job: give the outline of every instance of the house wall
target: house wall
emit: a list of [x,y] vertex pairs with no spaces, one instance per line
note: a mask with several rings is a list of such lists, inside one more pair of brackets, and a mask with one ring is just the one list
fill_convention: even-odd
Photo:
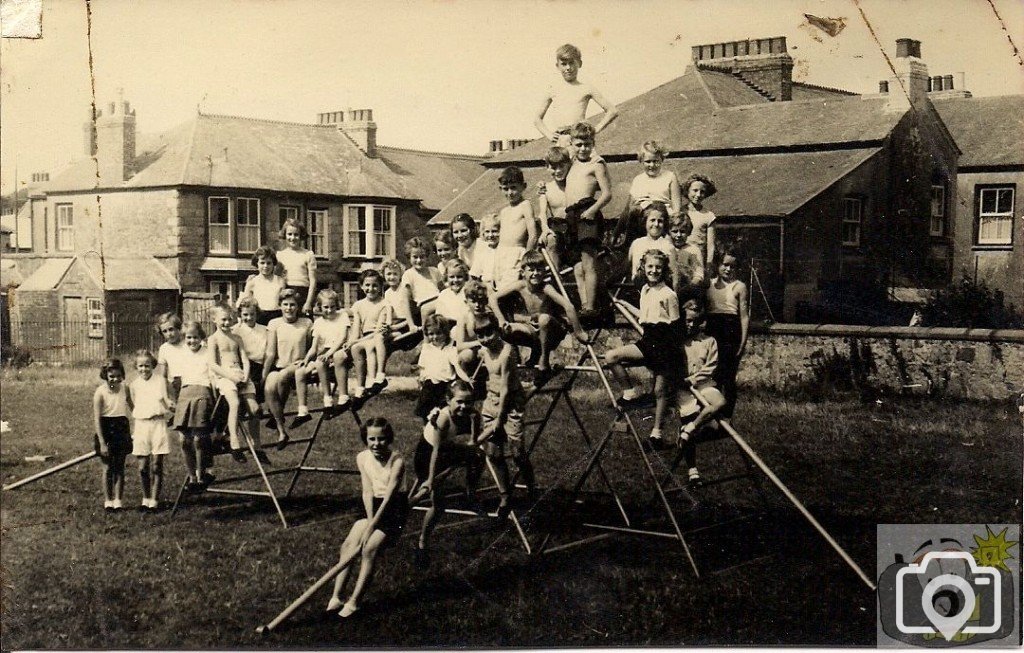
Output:
[[[955,205],[954,223],[955,255],[953,276],[954,280],[965,274],[972,279],[985,282],[989,287],[1003,292],[1007,302],[1014,304],[1018,310],[1024,310],[1024,222],[1020,218],[1024,213],[1024,170],[1008,170],[1001,172],[960,172],[957,177],[958,201]],[[977,185],[1015,185],[1012,242],[1011,246],[976,246],[977,212]]]

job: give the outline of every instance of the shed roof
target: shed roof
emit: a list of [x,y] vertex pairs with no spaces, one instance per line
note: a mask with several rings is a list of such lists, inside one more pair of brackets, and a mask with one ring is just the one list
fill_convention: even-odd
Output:
[[78,260],[84,263],[99,285],[108,291],[133,290],[180,290],[180,286],[172,274],[158,261],[153,257],[123,258],[103,257],[102,262],[96,257],[80,257]]
[[1024,95],[935,99],[933,104],[962,152],[959,162],[960,167],[981,166],[1024,165]]
[[76,258],[47,258],[44,263],[25,279],[19,287],[19,291],[50,291],[58,287]]
[[[677,158],[667,160],[664,168],[674,171],[682,180],[693,173],[705,174],[714,181],[720,191],[707,202],[708,208],[721,216],[787,216],[880,151],[879,146],[818,152],[804,152]],[[500,170],[490,169],[428,223],[433,226],[448,224],[453,216],[464,211],[476,217],[499,210],[507,203],[497,184]],[[613,187],[613,200],[604,212],[606,218],[619,215],[627,200],[630,184],[641,168],[634,162],[613,162],[608,165]],[[549,181],[550,177],[545,167],[533,166],[523,170],[529,188],[533,188],[538,181]],[[528,199],[536,201],[532,194]]]

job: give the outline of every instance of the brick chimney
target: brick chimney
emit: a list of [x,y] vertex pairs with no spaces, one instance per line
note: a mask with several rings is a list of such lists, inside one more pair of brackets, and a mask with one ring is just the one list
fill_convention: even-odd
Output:
[[792,77],[793,61],[788,53],[785,37],[766,38],[693,46],[691,50],[693,63],[698,66],[731,73],[739,78],[771,101],[790,101],[792,97]]
[[907,38],[897,39],[897,47],[896,56],[892,61],[896,74],[894,78],[889,80],[888,105],[895,110],[904,110],[927,99],[929,88],[932,82],[929,77],[927,67],[921,58],[921,42],[916,40]]
[[[94,155],[97,157],[100,183],[104,185],[118,185],[129,179],[134,171],[134,162],[136,151],[136,121],[135,112],[123,98],[123,93],[118,92],[118,101],[109,103],[103,112],[98,111],[95,126]],[[94,146],[90,142],[90,149]]]
[[376,124],[373,120],[372,109],[348,109],[341,111],[319,113],[317,123],[323,125],[333,125],[352,139],[356,144],[368,157],[376,158]]

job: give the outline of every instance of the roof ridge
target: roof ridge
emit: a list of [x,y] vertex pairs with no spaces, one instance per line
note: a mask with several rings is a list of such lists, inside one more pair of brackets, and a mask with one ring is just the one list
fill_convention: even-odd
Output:
[[382,145],[378,144],[377,147],[378,150],[403,152],[451,158],[458,158],[480,160],[486,158],[482,155],[477,155],[452,152],[446,152],[403,147]]
[[696,65],[694,68],[696,77],[701,88],[713,106],[713,110],[722,109],[721,105],[709,88],[706,81],[703,77],[702,73],[702,69],[700,65]]
[[846,95],[855,96],[861,95],[861,94],[851,91],[834,87],[813,84],[805,82],[791,81],[792,85],[798,85],[803,87],[834,92]]
[[278,120],[263,118],[225,114],[201,113],[197,116],[205,118],[221,118],[254,122],[299,126],[305,127],[335,129],[334,125]]

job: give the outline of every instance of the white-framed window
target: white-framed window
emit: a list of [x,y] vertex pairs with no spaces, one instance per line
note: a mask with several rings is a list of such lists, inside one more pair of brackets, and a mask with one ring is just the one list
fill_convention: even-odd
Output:
[[359,287],[360,285],[358,281],[342,281],[342,298],[345,308],[350,308],[359,298]]
[[978,188],[978,212],[977,245],[1012,245],[1014,196],[1015,190],[1014,186]]
[[56,229],[56,249],[59,251],[74,251],[73,216],[73,204],[56,204],[56,211],[57,220]]
[[233,247],[231,236],[231,203],[228,197],[209,197],[208,202],[208,252],[213,253],[232,253]]
[[208,283],[208,291],[219,296],[221,301],[229,303],[233,305],[238,296],[238,286],[237,282],[229,280],[210,280]]
[[936,184],[931,187],[930,219],[929,228],[929,232],[931,236],[945,236],[946,212],[946,189],[944,185]]
[[300,206],[288,205],[282,205],[278,207],[278,230],[282,229],[286,221],[291,220],[299,221],[300,210]]
[[308,241],[307,245],[314,254],[319,257],[327,257],[327,237],[328,211],[325,209],[308,209],[306,212],[306,227],[308,234]]
[[32,217],[29,212],[24,215],[18,215],[15,219],[16,232],[12,240],[12,244],[15,249],[22,251],[32,251]]
[[861,230],[863,218],[863,203],[860,198],[850,197],[845,197],[843,201],[842,236],[842,246],[859,247],[861,239]]
[[236,203],[236,217],[237,253],[253,253],[260,247],[260,200],[252,198],[237,198]]
[[87,312],[88,332],[87,334],[89,338],[104,338],[104,333],[105,319],[102,300],[98,298],[87,298]]
[[347,257],[360,257],[373,258],[395,256],[395,207],[379,205],[345,205],[344,210],[344,226],[343,255]]

